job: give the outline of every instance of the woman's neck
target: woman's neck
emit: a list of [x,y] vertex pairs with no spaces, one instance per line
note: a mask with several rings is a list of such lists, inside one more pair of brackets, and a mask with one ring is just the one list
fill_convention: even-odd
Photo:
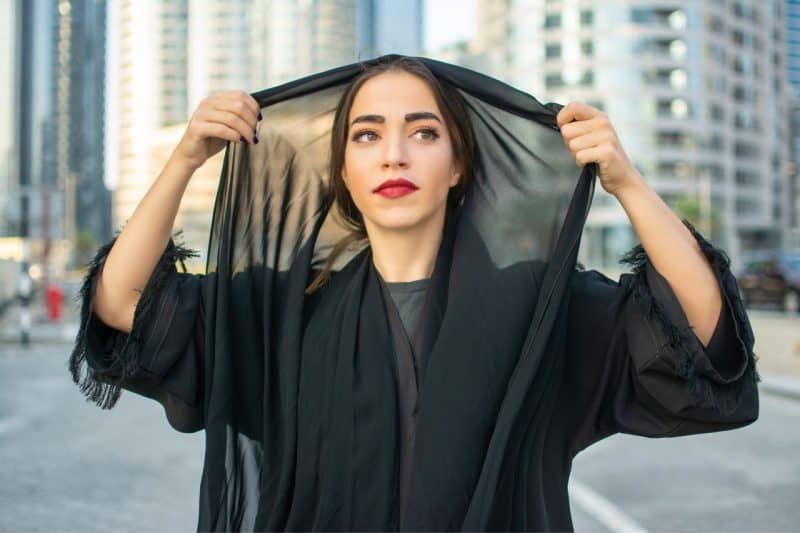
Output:
[[431,277],[435,264],[442,237],[444,219],[442,215],[434,217],[418,226],[400,231],[383,228],[367,224],[373,263],[385,282],[408,282]]

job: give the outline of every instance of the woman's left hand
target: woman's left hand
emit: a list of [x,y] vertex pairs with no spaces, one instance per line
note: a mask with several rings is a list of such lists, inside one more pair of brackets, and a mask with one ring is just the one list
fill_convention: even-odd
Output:
[[641,177],[633,165],[620,143],[616,132],[609,119],[607,114],[592,106],[579,102],[569,102],[557,115],[557,123],[567,146],[573,155],[578,166],[582,167],[591,162],[597,163],[599,176],[602,187],[610,194],[617,196],[622,189],[632,185],[640,184]]

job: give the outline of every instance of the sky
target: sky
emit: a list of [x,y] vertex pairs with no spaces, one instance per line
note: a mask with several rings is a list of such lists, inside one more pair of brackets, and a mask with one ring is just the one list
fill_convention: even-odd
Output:
[[425,50],[434,51],[447,44],[467,38],[473,34],[476,0],[425,0]]

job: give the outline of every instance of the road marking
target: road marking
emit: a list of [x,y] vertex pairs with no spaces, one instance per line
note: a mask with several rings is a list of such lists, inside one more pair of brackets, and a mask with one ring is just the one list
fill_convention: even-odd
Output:
[[0,435],[3,435],[5,433],[11,432],[27,425],[31,420],[20,417],[10,417],[12,418],[0,419]]
[[569,493],[580,507],[595,519],[601,523],[611,531],[617,532],[636,533],[647,533],[646,529],[608,500],[587,486],[571,477],[568,486]]

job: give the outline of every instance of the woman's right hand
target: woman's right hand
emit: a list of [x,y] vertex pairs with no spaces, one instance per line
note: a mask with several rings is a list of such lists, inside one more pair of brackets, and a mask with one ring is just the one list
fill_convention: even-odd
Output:
[[175,150],[175,155],[181,158],[192,168],[199,168],[211,157],[222,149],[229,141],[241,142],[243,137],[250,145],[258,142],[255,132],[260,113],[260,107],[257,101],[247,92],[239,90],[216,92],[202,100],[192,115],[184,134]]

